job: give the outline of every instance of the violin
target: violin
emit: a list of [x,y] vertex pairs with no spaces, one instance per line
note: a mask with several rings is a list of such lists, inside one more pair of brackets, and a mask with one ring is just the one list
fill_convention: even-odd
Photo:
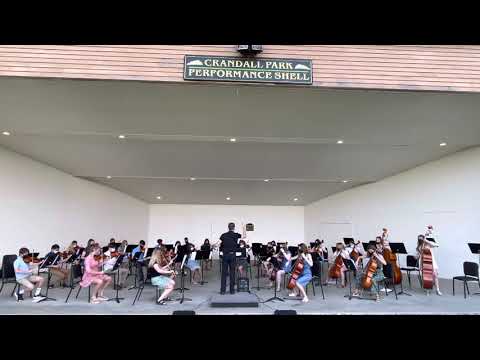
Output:
[[294,289],[296,285],[296,280],[300,277],[303,272],[304,266],[303,257],[300,253],[299,256],[294,265],[291,272],[291,276],[287,285],[287,288],[290,290]]
[[341,278],[341,272],[343,264],[343,259],[340,252],[340,254],[336,257],[334,264],[330,267],[329,273],[329,277],[333,279]]
[[108,257],[105,255],[99,254],[101,255],[94,255],[94,259],[97,261],[101,261],[106,259]]
[[37,264],[42,262],[42,259],[39,259],[37,256],[33,257],[32,254],[28,254],[23,257],[24,262],[28,264],[32,263],[33,264]]
[[113,251],[115,252],[111,252],[110,255],[111,258],[118,257],[120,256],[120,253],[117,251]]

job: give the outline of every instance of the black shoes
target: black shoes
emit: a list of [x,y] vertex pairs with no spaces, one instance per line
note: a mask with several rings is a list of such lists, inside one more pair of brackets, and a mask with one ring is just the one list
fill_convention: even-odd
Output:
[[23,294],[17,294],[17,292],[15,292],[15,295],[14,293],[17,302],[22,301],[24,301]]

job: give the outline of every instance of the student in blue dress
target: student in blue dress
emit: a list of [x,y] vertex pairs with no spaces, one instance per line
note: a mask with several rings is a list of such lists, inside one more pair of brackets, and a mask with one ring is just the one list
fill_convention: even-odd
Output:
[[306,294],[305,288],[307,284],[311,281],[312,277],[311,267],[313,266],[313,261],[311,256],[306,245],[302,243],[298,247],[298,255],[291,258],[292,264],[292,271],[296,261],[300,257],[302,260],[304,265],[302,274],[300,276],[296,281],[296,286],[289,295],[293,297],[300,295],[296,292],[298,291],[302,297],[302,302],[307,303],[309,300]]
[[197,277],[199,281],[201,278],[200,267],[201,269],[200,264],[198,260],[195,260],[196,254],[196,252],[195,245],[191,243],[188,243],[189,249],[189,257],[186,266],[191,270],[192,274],[192,284],[198,284],[198,283],[195,279],[197,274]]
[[153,269],[159,274],[151,278],[152,285],[159,287],[163,292],[157,300],[157,304],[162,305],[166,303],[164,299],[174,290],[175,282],[173,279],[176,273],[170,267],[172,263],[164,248],[160,248],[154,250],[149,262],[148,267]]

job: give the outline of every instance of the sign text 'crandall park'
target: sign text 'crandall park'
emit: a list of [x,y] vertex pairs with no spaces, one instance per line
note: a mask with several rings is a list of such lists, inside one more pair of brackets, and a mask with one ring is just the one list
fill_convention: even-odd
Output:
[[229,81],[254,82],[282,83],[303,84],[312,84],[312,60],[288,59],[244,58],[234,57],[202,56],[185,55],[184,76],[185,80]]

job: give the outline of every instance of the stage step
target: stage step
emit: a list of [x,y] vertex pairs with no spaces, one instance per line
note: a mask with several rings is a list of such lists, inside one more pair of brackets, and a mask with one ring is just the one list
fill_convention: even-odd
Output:
[[221,294],[215,295],[211,298],[211,306],[214,307],[258,307],[259,305],[258,299],[256,295],[246,292],[240,292],[240,293],[220,295]]

